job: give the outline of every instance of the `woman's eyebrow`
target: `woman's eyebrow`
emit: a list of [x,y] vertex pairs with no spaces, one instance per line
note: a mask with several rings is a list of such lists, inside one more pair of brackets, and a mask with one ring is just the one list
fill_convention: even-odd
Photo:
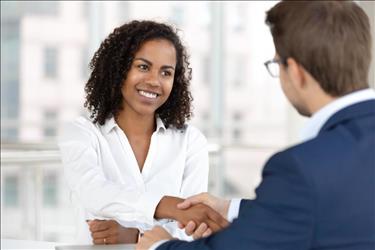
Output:
[[[145,62],[146,63],[150,65],[153,65],[153,63],[148,60],[144,58],[138,57],[140,58],[135,58],[134,61],[136,60],[140,60]],[[160,68],[166,69],[170,69],[174,70],[176,69],[172,66],[168,65],[164,65]]]
[[140,60],[145,62],[150,65],[152,65],[152,64],[149,60],[142,58],[135,58],[134,61],[136,60]]

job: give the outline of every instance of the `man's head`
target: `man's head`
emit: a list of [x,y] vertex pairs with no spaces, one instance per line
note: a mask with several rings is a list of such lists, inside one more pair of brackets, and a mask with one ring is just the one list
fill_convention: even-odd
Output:
[[[357,90],[368,88],[368,74],[371,58],[371,43],[370,26],[368,18],[364,12],[356,3],[349,1],[281,1],[267,12],[266,22],[269,26],[274,41],[277,57],[280,61],[280,79],[286,96],[302,115],[311,115],[315,110],[307,104],[311,98],[319,94],[326,95],[326,99],[339,97]],[[306,83],[311,81],[317,85],[312,87]]]

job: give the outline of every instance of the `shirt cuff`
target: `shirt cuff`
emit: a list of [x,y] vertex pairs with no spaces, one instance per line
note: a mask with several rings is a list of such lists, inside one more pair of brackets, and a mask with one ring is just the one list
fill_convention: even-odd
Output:
[[239,214],[240,204],[242,199],[236,198],[235,198],[231,200],[228,211],[227,218],[230,223],[234,221],[233,220],[237,218]]
[[165,194],[158,194],[150,192],[145,192],[140,198],[139,203],[137,207],[141,209],[141,214],[145,216],[145,222],[150,225],[154,225],[154,217],[156,208],[160,201],[164,195]]
[[156,250],[159,246],[168,241],[169,240],[161,240],[157,242],[152,245],[151,246],[149,249],[150,250]]

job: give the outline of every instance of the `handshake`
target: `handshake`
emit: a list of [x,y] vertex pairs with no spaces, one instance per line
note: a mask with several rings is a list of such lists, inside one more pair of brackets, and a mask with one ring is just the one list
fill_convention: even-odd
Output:
[[227,216],[229,205],[229,201],[218,198],[206,193],[201,193],[201,194],[190,197],[184,200],[176,197],[163,197],[156,209],[155,217],[156,219],[167,218],[177,220],[181,229],[185,229],[186,234],[191,236],[195,239],[208,236],[213,232],[216,232],[228,226]]
[[[228,226],[227,216],[230,200],[224,200],[206,193],[202,193],[185,199],[168,196],[164,196],[160,201],[156,208],[154,217],[157,219],[172,219],[178,222],[179,227],[185,230],[186,234],[196,239],[207,236]],[[94,244],[108,244],[131,243],[137,243],[139,231],[134,228],[125,228],[113,220],[93,220],[88,222]],[[151,231],[147,231],[141,238],[137,246],[138,249],[146,249],[151,246],[154,242],[173,238],[170,234],[161,227],[154,227]]]

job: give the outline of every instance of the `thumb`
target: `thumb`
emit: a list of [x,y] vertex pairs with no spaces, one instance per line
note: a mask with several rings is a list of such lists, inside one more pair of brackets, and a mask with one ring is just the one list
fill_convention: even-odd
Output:
[[182,202],[177,204],[177,208],[180,209],[186,209],[193,205],[190,200],[187,199]]
[[204,203],[205,201],[205,193],[200,193],[202,194],[195,195],[187,198],[182,202],[178,204],[177,203],[177,208],[182,209],[186,209],[193,205],[200,203]]

